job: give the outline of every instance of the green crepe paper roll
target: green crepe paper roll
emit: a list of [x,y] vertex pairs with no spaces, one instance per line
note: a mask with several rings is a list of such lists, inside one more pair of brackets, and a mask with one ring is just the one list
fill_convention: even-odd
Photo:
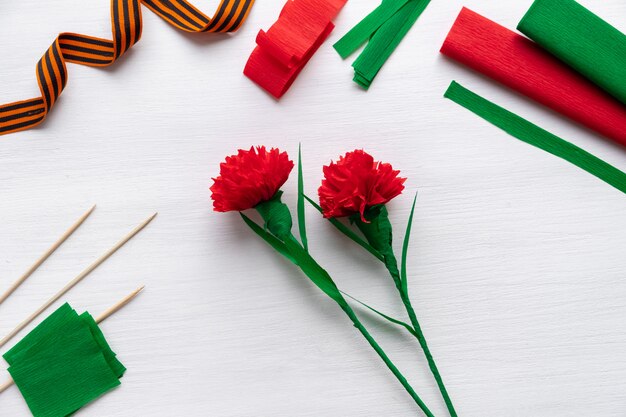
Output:
[[622,102],[626,105],[626,36],[618,30],[573,0],[536,0],[518,25],[519,30],[554,55],[566,63]]
[[9,371],[32,413],[36,417],[59,417],[71,415],[84,406],[120,384],[119,379],[126,370],[109,346],[93,318],[87,312],[80,316],[66,303],[56,311],[3,356],[10,366]]

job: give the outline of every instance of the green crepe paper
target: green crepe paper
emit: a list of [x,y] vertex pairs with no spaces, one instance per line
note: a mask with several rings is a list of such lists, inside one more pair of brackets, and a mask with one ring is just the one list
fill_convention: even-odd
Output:
[[68,304],[64,304],[3,356],[10,366],[8,370],[24,398],[34,417],[61,417],[71,415],[82,407],[120,384],[120,380],[126,369],[117,359],[94,320],[87,312],[80,316]]
[[518,139],[552,154],[569,162],[597,177],[622,192],[626,194],[626,173],[623,172],[573,144],[558,137],[474,93],[454,81],[450,85],[444,96],[459,104]]
[[518,29],[554,55],[575,69],[622,102],[626,104],[626,35],[621,32],[573,0],[536,0],[518,25]]
[[316,286],[337,303],[364,337],[424,413],[429,417],[435,417],[411,386],[403,375],[370,334],[358,318],[339,290],[329,274],[321,267],[291,232],[293,222],[288,207],[281,201],[282,191],[279,191],[275,197],[268,201],[258,205],[256,209],[264,220],[264,227],[260,226],[244,214],[239,213],[248,227],[277,251],[301,269],[301,270]]
[[355,26],[338,41],[333,45],[334,49],[338,52],[342,59],[345,59],[362,45],[388,20],[410,0],[384,0],[379,6]]
[[366,223],[361,218],[361,214],[357,213],[350,217],[350,221],[357,226],[366,238],[370,245],[382,255],[384,263],[395,284],[415,332],[413,333],[420,345],[428,362],[430,370],[434,377],[451,416],[456,417],[457,414],[426,340],[409,297],[406,268],[406,262],[411,228],[416,202],[415,197],[409,218],[403,244],[402,259],[402,272],[398,267],[398,263],[393,248],[393,237],[392,226],[388,216],[386,205],[380,205],[369,208],[365,213]]
[[366,17],[333,46],[344,59],[370,37],[368,44],[360,55],[352,65],[355,71],[354,81],[365,89],[369,87],[382,67],[419,17],[428,5],[431,0],[384,0],[381,5]]

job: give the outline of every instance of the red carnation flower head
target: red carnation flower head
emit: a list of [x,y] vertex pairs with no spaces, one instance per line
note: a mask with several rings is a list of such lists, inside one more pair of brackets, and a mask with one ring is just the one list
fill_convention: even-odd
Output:
[[377,205],[385,204],[403,191],[406,178],[398,178],[399,171],[394,170],[390,164],[374,161],[373,157],[361,149],[346,153],[335,163],[323,167],[324,178],[318,192],[323,213],[325,218],[349,216],[360,212],[362,222],[366,220],[364,214],[367,209]]
[[219,212],[236,211],[241,211],[255,207],[260,203],[269,200],[276,195],[280,188],[287,180],[294,165],[286,153],[274,148],[267,150],[264,145],[248,150],[239,150],[237,154],[227,157],[224,162],[220,164],[220,174],[217,178],[213,178],[214,183],[211,187],[214,210]]

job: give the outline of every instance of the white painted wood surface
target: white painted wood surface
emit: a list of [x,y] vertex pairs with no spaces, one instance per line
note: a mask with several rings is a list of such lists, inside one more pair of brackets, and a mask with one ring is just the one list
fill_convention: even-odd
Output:
[[[441,96],[452,78],[625,170],[626,151],[440,56],[438,50],[462,4],[513,28],[532,1],[434,0],[366,94],[351,82],[351,60],[342,62],[330,46],[379,1],[351,0],[337,19],[337,27],[289,92],[278,104],[241,74],[259,29],[271,26],[284,2],[259,0],[243,30],[233,36],[181,34],[144,8],[144,37],[123,60],[104,71],[70,64],[68,87],[46,122],[33,131],[0,137],[0,289],[10,285],[91,203],[99,206],[90,219],[0,309],[0,334],[9,330],[122,235],[156,209],[160,214],[154,223],[70,293],[65,301],[97,314],[142,283],[148,285],[144,294],[103,327],[112,345],[129,369],[121,387],[80,412],[80,416],[251,416],[419,416],[418,409],[340,311],[295,270],[250,233],[235,214],[212,213],[208,188],[223,156],[253,144],[275,145],[296,156],[299,141],[303,146],[307,193],[315,194],[324,162],[360,146],[408,175],[407,193],[389,205],[400,241],[414,190],[420,192],[409,263],[411,294],[428,339],[461,416],[488,417],[626,416],[626,196],[573,166],[510,137]],[[37,96],[34,65],[58,32],[71,31],[109,38],[109,1],[27,0],[2,3],[0,21],[0,103]],[[344,290],[402,318],[400,303],[382,268],[308,209],[311,249]],[[447,415],[416,342],[365,313],[367,323],[438,417]],[[626,32],[626,4],[621,0],[585,0],[581,2]],[[30,415],[16,388],[0,396],[0,417]],[[294,208],[295,174],[285,187],[287,200]],[[204,11],[213,11],[218,1],[197,2]]]

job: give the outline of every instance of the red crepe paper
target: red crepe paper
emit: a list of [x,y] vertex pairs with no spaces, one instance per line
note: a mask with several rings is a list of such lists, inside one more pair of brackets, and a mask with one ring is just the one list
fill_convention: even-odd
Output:
[[464,7],[441,48],[442,53],[482,73],[580,123],[626,146],[626,107],[552,56],[528,39],[509,30]]
[[332,20],[339,12],[348,0],[289,0],[284,7],[277,22],[266,32],[260,31],[256,40],[257,46],[251,55],[244,70],[244,74],[273,96],[278,99],[287,91],[306,64],[332,31],[334,27]]
[[349,216],[360,212],[362,220],[366,222],[364,215],[365,211],[373,206],[385,204],[403,192],[406,179],[397,177],[400,171],[394,170],[390,164],[374,161],[373,157],[362,150],[345,153],[337,162],[323,167],[324,178],[318,192],[323,213],[325,218]]
[[251,147],[249,151],[239,150],[238,154],[227,157],[224,163],[220,163],[220,175],[213,179],[214,183],[210,188],[214,202],[214,210],[218,212],[243,211],[255,207],[260,203],[272,199],[287,180],[295,164],[289,158],[286,152],[281,152],[277,149],[273,148],[268,151],[263,145],[257,148]]

